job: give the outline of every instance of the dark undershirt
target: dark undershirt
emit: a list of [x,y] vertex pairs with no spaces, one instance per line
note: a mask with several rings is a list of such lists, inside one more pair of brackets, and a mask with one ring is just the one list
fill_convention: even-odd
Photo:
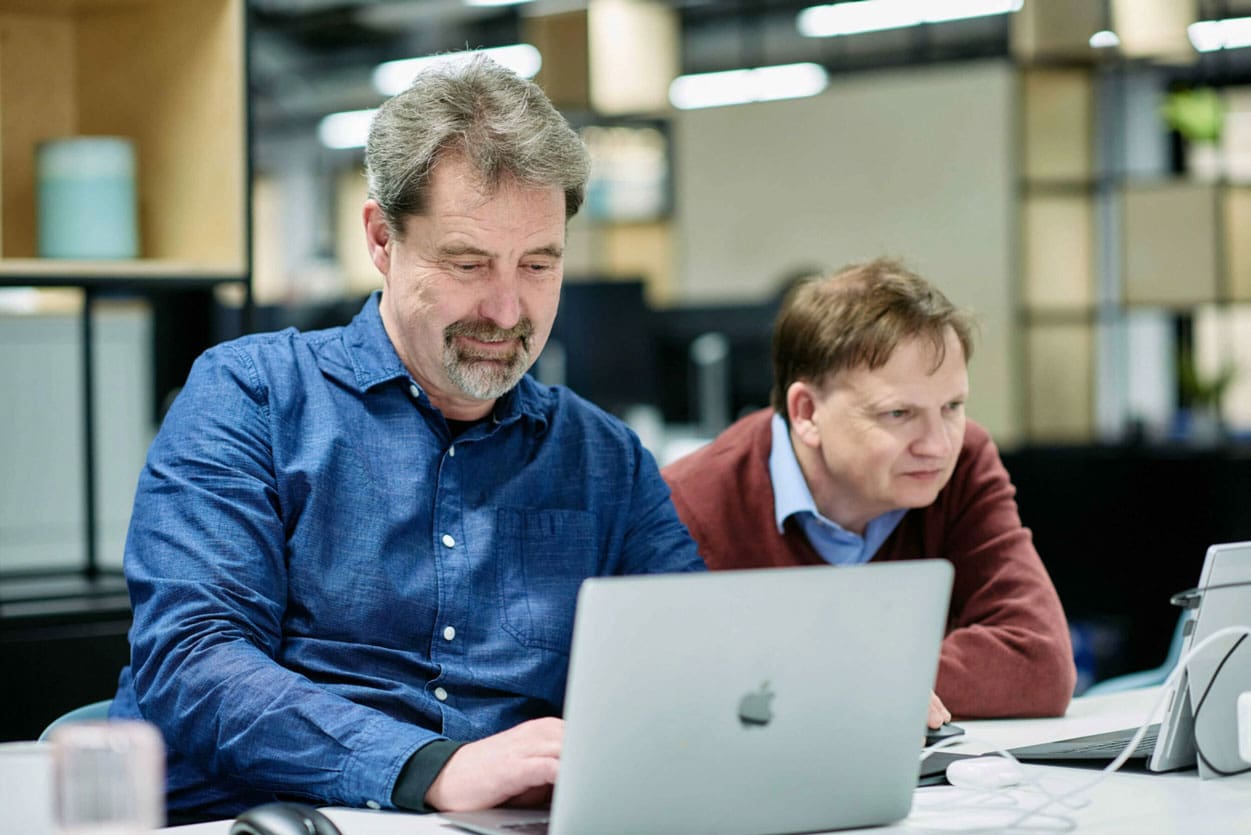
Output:
[[396,782],[392,795],[392,802],[397,808],[424,813],[437,811],[425,803],[425,796],[431,785],[455,751],[466,743],[443,739],[431,742],[416,751],[404,765]]
[[445,419],[450,433],[453,440],[461,436],[467,430],[473,426],[485,420],[485,417],[477,420],[463,421],[449,419]]

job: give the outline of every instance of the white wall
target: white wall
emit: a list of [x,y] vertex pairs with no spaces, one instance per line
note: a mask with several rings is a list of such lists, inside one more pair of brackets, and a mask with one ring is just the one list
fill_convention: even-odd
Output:
[[1013,305],[1015,214],[1015,74],[1007,62],[991,61],[837,77],[823,95],[801,100],[682,112],[673,117],[676,231],[681,299],[690,303],[771,296],[777,277],[792,266],[814,262],[835,266],[883,255],[896,256],[938,285],[956,303],[977,311],[982,329],[972,364],[970,414],[988,426],[1002,444],[1019,437]]

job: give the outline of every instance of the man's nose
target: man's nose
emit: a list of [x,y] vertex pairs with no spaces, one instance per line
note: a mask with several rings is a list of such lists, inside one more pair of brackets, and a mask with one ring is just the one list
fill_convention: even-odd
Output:
[[948,457],[952,451],[952,439],[947,426],[941,415],[927,415],[922,421],[920,433],[914,441],[913,446],[914,454],[930,457]]
[[479,315],[503,329],[509,329],[515,326],[521,319],[520,281],[518,276],[507,271],[500,271],[492,276],[492,280],[484,287],[484,294],[479,303]]

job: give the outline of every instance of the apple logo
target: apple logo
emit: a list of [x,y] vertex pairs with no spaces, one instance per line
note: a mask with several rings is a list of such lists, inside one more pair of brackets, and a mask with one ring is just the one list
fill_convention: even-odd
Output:
[[768,724],[773,718],[771,702],[775,694],[770,689],[770,682],[764,681],[758,690],[749,692],[740,699],[738,707],[738,716],[741,724],[745,727],[762,727]]

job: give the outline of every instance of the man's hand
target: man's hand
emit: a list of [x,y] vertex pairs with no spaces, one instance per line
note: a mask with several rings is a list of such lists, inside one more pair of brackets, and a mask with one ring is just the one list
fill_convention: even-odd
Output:
[[929,728],[934,729],[951,720],[952,714],[946,708],[937,695],[931,690],[931,694],[927,724]]
[[429,788],[425,797],[427,805],[440,811],[471,811],[506,805],[519,806],[540,806],[550,802],[551,790],[556,780],[563,737],[563,720],[556,718],[542,718],[523,723],[513,728],[463,746],[452,755]]

